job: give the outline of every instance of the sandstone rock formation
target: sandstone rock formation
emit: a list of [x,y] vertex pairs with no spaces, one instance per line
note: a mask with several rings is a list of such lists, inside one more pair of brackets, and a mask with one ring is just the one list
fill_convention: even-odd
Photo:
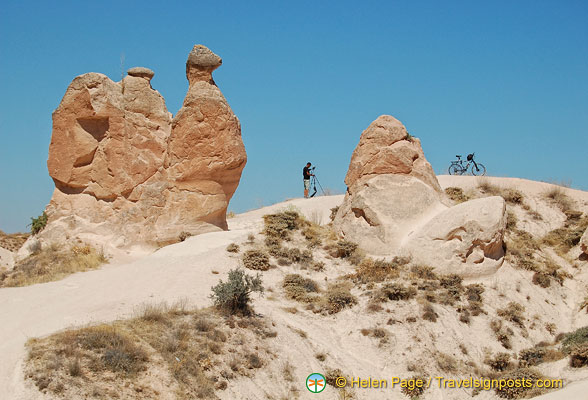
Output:
[[435,214],[445,208],[437,191],[422,181],[412,176],[386,174],[384,175],[375,175],[350,188],[338,212],[335,222],[335,226],[344,237],[357,243],[363,249],[374,254],[391,254],[397,251],[404,237],[417,226],[425,222]]
[[503,244],[503,238],[506,225],[506,203],[502,197],[495,196],[468,201],[447,209],[434,217],[419,229],[408,236],[404,248],[412,257],[413,261],[420,264],[434,266],[437,273],[448,274],[454,273],[466,277],[476,277],[493,273],[502,265],[504,253]]
[[392,116],[384,115],[379,117],[362,133],[359,143],[353,153],[345,181],[348,187],[344,201],[339,210],[334,222],[336,230],[348,239],[356,242],[367,251],[374,254],[392,254],[398,250],[403,237],[413,229],[444,208],[442,191],[431,166],[426,160],[419,140],[409,136],[403,124]]
[[432,187],[436,192],[443,193],[432,168],[425,157],[419,139],[409,136],[407,131],[403,124],[394,117],[387,115],[382,115],[372,122],[361,135],[360,140],[352,155],[348,171],[345,180],[346,186],[351,187],[357,182],[376,175],[393,174],[414,176]]
[[419,140],[408,135],[404,126],[393,117],[384,115],[375,120],[362,134],[358,145],[353,153],[345,181],[348,186],[344,200],[338,211],[334,221],[335,230],[346,239],[357,243],[371,255],[394,255],[399,254],[411,256],[415,262],[433,266],[438,273],[456,273],[466,276],[479,276],[495,272],[502,265],[504,253],[502,246],[506,220],[505,201],[500,197],[495,197],[471,201],[450,208],[430,164],[426,161]]
[[227,228],[225,215],[228,204],[237,187],[246,159],[239,122],[212,78],[212,71],[221,65],[221,59],[204,46],[196,45],[188,56],[186,71],[189,87],[183,106],[174,119],[166,108],[164,98],[150,86],[155,72],[143,67],[131,68],[122,82],[113,82],[103,74],[89,73],[73,79],[53,117],[53,132],[49,150],[48,169],[56,187],[47,211],[50,221],[39,237],[61,238],[74,237],[89,239],[100,237],[119,247],[140,243],[163,243],[175,240],[180,232],[200,233],[205,231]]

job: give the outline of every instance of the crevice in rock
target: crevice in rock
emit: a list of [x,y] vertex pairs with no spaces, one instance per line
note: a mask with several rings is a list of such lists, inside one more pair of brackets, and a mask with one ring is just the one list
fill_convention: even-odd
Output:
[[104,139],[109,128],[109,117],[95,117],[93,118],[78,118],[77,121],[81,128],[85,131],[91,135],[99,142]]

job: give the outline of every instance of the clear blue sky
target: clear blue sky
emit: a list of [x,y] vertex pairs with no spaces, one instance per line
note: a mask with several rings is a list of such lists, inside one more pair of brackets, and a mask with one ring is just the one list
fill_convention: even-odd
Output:
[[0,11],[0,227],[7,232],[25,230],[31,216],[39,215],[49,200],[54,186],[47,172],[46,161],[51,132],[51,115],[74,77],[87,72],[101,72],[118,81],[121,75],[120,56],[125,53],[125,69],[143,65],[157,72],[151,84],[165,97],[169,111],[176,114],[186,93],[185,60],[194,43],[204,44],[223,58],[223,64],[215,73],[215,80],[242,123],[242,134],[249,160],[229,209],[239,212],[302,195],[301,169],[306,161],[312,161],[323,186],[342,193],[346,189],[343,182],[351,154],[363,130],[381,114],[391,114],[403,122],[411,134],[421,138],[425,154],[437,173],[444,173],[453,156],[474,151],[492,175],[572,182],[572,186],[588,191],[588,1],[213,1],[91,1],[7,1],[3,1]]

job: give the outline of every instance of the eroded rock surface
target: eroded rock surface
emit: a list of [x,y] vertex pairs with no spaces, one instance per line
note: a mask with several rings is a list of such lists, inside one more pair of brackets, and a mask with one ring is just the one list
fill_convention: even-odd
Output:
[[504,233],[506,226],[506,204],[503,198],[498,196],[494,196],[465,202],[447,209],[434,217],[419,229],[407,237],[404,248],[412,257],[414,263],[433,266],[438,273],[445,274],[458,274],[464,277],[476,277],[493,273],[502,265],[504,253],[503,242]]
[[221,63],[221,58],[202,45],[196,45],[188,57],[186,71],[189,87],[183,106],[174,119],[167,110],[164,99],[150,84],[155,72],[143,67],[131,68],[122,82],[114,82],[100,73],[87,73],[74,79],[53,115],[53,132],[49,151],[48,170],[57,187],[47,209],[49,224],[39,237],[62,239],[70,237],[89,238],[105,237],[117,247],[141,243],[163,243],[175,240],[180,232],[200,233],[211,230],[226,229],[226,208],[237,187],[246,159],[239,122],[212,78],[212,73]]
[[375,120],[362,134],[358,145],[353,153],[345,181],[348,187],[343,203],[340,207],[334,221],[335,230],[346,239],[357,243],[371,255],[407,255],[412,257],[414,262],[431,266],[439,273],[455,273],[465,276],[479,276],[495,272],[503,263],[503,239],[506,221],[505,203],[501,196],[471,201],[450,208],[431,166],[426,160],[419,140],[408,135],[402,123],[393,117],[384,115]]

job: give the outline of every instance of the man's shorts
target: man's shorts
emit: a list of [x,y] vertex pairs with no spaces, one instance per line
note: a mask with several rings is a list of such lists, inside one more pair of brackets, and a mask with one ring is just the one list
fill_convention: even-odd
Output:
[[305,190],[309,190],[310,188],[310,180],[305,179],[303,180],[304,182],[304,188]]

